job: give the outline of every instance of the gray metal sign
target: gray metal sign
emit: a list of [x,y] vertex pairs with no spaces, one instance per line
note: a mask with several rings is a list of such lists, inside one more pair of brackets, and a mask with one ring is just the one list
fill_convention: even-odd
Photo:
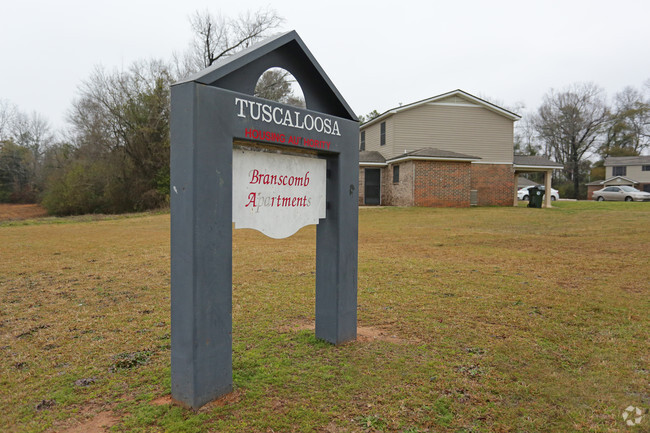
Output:
[[[317,227],[315,324],[317,337],[336,344],[356,339],[358,204],[358,123],[357,118],[295,32],[289,32],[270,39],[237,54],[172,87],[171,107],[171,356],[172,398],[185,406],[197,408],[232,390],[232,245],[233,197],[233,146],[235,142],[267,145],[286,153],[305,153],[326,162],[326,212]],[[302,87],[307,109],[300,109],[251,96],[258,78],[270,67],[281,67],[292,73]],[[292,201],[304,207],[308,200],[305,196]],[[292,182],[307,182],[308,174],[301,179],[295,175]]]

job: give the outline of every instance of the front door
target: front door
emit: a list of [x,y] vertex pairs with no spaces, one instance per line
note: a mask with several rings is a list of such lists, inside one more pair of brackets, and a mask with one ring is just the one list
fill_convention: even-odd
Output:
[[365,181],[364,198],[365,198],[364,205],[380,205],[380,195],[381,171],[380,169],[370,168],[365,168]]

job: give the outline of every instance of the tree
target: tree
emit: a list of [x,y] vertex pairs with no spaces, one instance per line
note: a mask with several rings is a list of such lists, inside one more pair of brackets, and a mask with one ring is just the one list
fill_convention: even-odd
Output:
[[28,115],[18,110],[16,106],[2,99],[0,106],[0,201],[23,202],[35,202],[42,188],[44,180],[42,173],[43,156],[47,149],[54,141],[54,135],[46,119],[36,112]]
[[271,31],[277,29],[285,21],[272,9],[262,9],[254,12],[249,11],[233,19],[225,17],[220,14],[214,15],[207,10],[195,12],[190,18],[190,22],[194,35],[189,54],[186,58],[187,64],[196,71],[210,66],[218,60],[236,53],[269,36]]
[[42,183],[41,172],[41,164],[44,153],[49,146],[52,145],[55,139],[48,122],[43,116],[34,111],[30,116],[21,112],[17,112],[14,117],[12,124],[12,139],[14,143],[27,149],[31,152],[31,166],[30,181],[34,189],[40,189],[35,186]]
[[514,132],[514,150],[515,154],[524,155],[538,155],[542,152],[533,120],[530,116],[524,115],[521,120],[515,123]]
[[629,156],[640,155],[642,151],[650,145],[650,102],[645,100],[641,92],[631,87],[627,87],[616,95],[614,111],[606,132],[605,140],[599,151],[603,158],[610,156]]
[[365,123],[370,121],[380,116],[381,114],[375,109],[365,115],[359,115],[358,118],[360,123]]
[[306,107],[303,96],[294,94],[294,88],[295,78],[287,70],[280,68],[271,68],[263,73],[256,85],[254,92],[255,96],[286,104],[304,108]]
[[539,109],[535,119],[535,127],[540,139],[547,147],[556,161],[564,165],[567,177],[572,181],[574,198],[578,198],[582,164],[587,154],[594,149],[596,143],[609,119],[609,112],[604,99],[602,90],[594,84],[577,84],[561,92],[550,91],[544,98],[542,105]]
[[[272,9],[262,9],[255,12],[249,11],[234,18],[226,18],[220,14],[214,15],[207,10],[201,12],[197,11],[190,17],[190,23],[194,36],[189,51],[182,57],[175,55],[173,60],[174,74],[177,78],[182,78],[210,66],[216,61],[234,54],[269,36],[273,30],[277,29],[285,21]],[[265,72],[260,78],[255,89],[255,96],[301,107],[305,107],[304,99],[292,94],[292,77],[285,69],[273,68]]]
[[[49,184],[43,199],[44,205],[55,214],[94,212],[119,212],[148,209],[167,204],[169,196],[169,146],[170,84],[210,65],[222,58],[232,55],[265,37],[283,21],[273,10],[263,10],[230,19],[204,12],[193,15],[190,20],[195,36],[190,50],[183,56],[175,56],[170,64],[158,60],[138,61],[125,70],[107,71],[99,66],[82,84],[67,117],[71,127],[67,143],[52,147],[46,154]],[[281,97],[290,102],[291,95],[283,91]]]
[[0,99],[0,142],[6,141],[10,140],[10,131],[15,117],[16,111],[16,107],[8,101]]
[[0,203],[13,202],[26,202],[33,201],[34,197],[33,191],[31,187],[31,179],[30,175],[31,163],[31,155],[28,149],[17,145],[10,140],[0,141]]
[[[72,126],[71,139],[76,149],[71,160],[64,164],[65,173],[53,176],[50,194],[63,200],[66,189],[56,182],[73,185],[81,181],[95,186],[85,197],[98,197],[94,206],[113,212],[119,212],[146,209],[163,205],[167,202],[169,191],[169,87],[172,81],[168,66],[164,62],[151,60],[147,62],[135,62],[127,71],[107,72],[99,67],[80,87],[79,96],[74,102],[68,119]],[[92,182],[80,173],[84,167],[99,178]],[[77,205],[67,208],[66,212],[77,212],[81,209]],[[50,199],[46,203],[56,203],[56,199]]]
[[285,103],[292,94],[292,90],[291,83],[289,79],[290,73],[284,69],[278,68],[273,68],[264,72],[258,81],[255,88],[254,95],[255,96],[283,103]]

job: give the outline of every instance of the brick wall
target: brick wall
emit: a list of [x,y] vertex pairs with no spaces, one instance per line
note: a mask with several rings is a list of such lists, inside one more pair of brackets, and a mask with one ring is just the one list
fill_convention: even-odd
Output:
[[365,167],[360,167],[359,170],[359,188],[358,192],[359,194],[358,203],[359,207],[364,205],[365,183]]
[[[413,190],[414,188],[413,183],[414,161],[408,161],[398,164],[390,164],[382,170],[382,189],[381,193],[382,199],[382,205],[393,206],[413,206]],[[393,167],[399,164],[399,183],[393,183]]]
[[[515,178],[512,166],[508,165],[480,164],[472,164],[468,162],[434,161],[421,161],[416,160],[400,163],[400,179],[398,183],[393,183],[393,163],[381,170],[381,204],[389,206],[459,207],[468,207],[470,203],[470,190],[474,189],[478,190],[478,206],[512,206],[514,198],[514,184]],[[364,205],[365,177],[364,167],[359,168],[359,205]]]
[[414,206],[439,207],[470,207],[471,166],[470,162],[426,161],[415,161]]
[[588,185],[587,188],[587,198],[588,200],[592,200],[593,196],[593,192],[599,190],[603,188],[603,185]]
[[514,198],[514,173],[512,165],[484,164],[471,164],[471,189],[478,190],[478,206],[512,206]]

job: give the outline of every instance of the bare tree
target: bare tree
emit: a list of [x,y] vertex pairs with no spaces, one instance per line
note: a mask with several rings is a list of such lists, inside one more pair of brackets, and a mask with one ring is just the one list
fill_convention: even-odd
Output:
[[0,142],[9,140],[11,133],[11,128],[15,118],[17,110],[15,106],[8,101],[0,98]]
[[42,188],[44,182],[43,171],[43,163],[45,151],[54,143],[54,135],[47,120],[36,112],[28,115],[18,110],[16,106],[6,101],[0,101],[0,201],[25,202],[33,202]]
[[[97,158],[109,151],[120,141],[115,138],[116,127],[111,123],[111,116],[106,115],[107,108],[102,103],[100,99],[93,97],[93,93],[88,91],[89,84],[87,83],[81,97],[73,101],[71,109],[68,112],[68,121],[71,126],[69,133],[69,141],[74,144],[76,148],[86,156]],[[94,76],[100,75],[104,72],[96,71]]]
[[34,112],[30,115],[21,112],[17,112],[12,123],[12,139],[16,144],[29,150],[32,156],[32,161],[31,174],[32,182],[37,182],[40,172],[40,167],[45,150],[54,143],[55,138],[48,121],[43,116],[36,112]]
[[185,60],[187,64],[192,66],[195,71],[211,66],[215,61],[236,53],[246,48],[268,36],[272,30],[278,29],[284,21],[273,9],[263,9],[253,12],[249,11],[233,19],[225,17],[220,14],[214,15],[207,10],[195,12],[190,18],[190,22],[194,35],[189,55],[189,61]]
[[616,117],[625,124],[628,134],[631,146],[636,152],[640,152],[650,145],[650,105],[649,101],[645,101],[641,92],[631,87],[627,87],[616,95]]
[[[516,154],[527,155],[537,155],[544,152],[539,142],[539,140],[532,117],[529,115],[524,115],[519,121],[515,123],[514,130],[514,150]],[[544,156],[549,157],[548,152]]]
[[607,127],[603,143],[599,149],[599,154],[604,158],[611,156],[631,156],[638,155],[650,145],[650,101],[645,101],[642,92],[631,87],[627,87],[615,95],[613,112]]
[[482,93],[478,93],[478,98],[511,112],[516,114],[524,110],[527,107],[523,101],[517,101],[512,105],[507,104],[502,100],[498,98],[494,98],[488,95]]
[[535,127],[541,141],[545,143],[552,152],[556,161],[564,165],[567,177],[573,181],[575,198],[578,198],[580,180],[581,164],[587,153],[593,150],[597,141],[606,125],[609,119],[609,112],[601,89],[594,84],[577,84],[562,92],[551,91],[544,98],[543,104],[538,110],[535,120]]

